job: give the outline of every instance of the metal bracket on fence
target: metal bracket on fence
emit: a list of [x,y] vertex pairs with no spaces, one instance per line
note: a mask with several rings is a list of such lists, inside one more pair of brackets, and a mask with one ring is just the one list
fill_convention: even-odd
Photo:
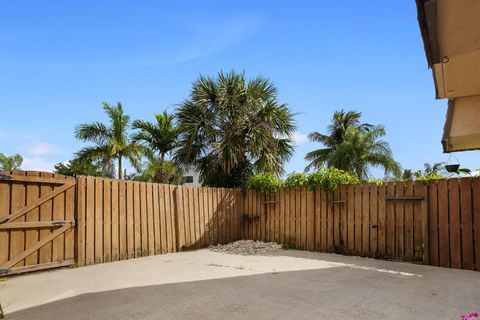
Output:
[[384,199],[389,200],[423,200],[426,198],[423,196],[401,196],[399,197],[387,197]]
[[253,215],[244,214],[243,217],[246,220],[254,221],[256,220],[260,220],[260,216],[259,215],[251,216]]
[[10,270],[8,269],[0,269],[0,276],[1,276],[9,274]]
[[331,200],[328,202],[335,203],[345,203],[348,201],[344,199],[345,200]]
[[374,228],[378,228],[380,226],[377,224],[369,224],[370,227]]
[[277,200],[273,200],[275,201],[265,201],[264,204],[267,204],[281,202]]
[[7,181],[12,179],[12,176],[10,175],[0,174],[0,181]]
[[76,225],[76,220],[59,220],[57,221],[53,221],[51,222],[53,226],[62,226],[68,224],[74,226]]

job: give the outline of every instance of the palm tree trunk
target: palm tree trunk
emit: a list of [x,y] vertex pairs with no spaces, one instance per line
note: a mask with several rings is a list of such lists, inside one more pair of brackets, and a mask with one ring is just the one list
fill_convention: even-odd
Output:
[[121,180],[122,178],[122,158],[123,157],[119,156],[118,161],[118,179]]

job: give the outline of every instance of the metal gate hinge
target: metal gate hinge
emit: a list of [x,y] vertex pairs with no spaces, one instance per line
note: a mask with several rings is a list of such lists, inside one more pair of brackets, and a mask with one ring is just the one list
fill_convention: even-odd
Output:
[[10,270],[8,269],[0,269],[0,276],[9,274]]

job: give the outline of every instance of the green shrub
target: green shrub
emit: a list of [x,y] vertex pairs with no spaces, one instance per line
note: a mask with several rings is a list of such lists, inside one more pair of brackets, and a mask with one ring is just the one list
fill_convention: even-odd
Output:
[[374,183],[378,186],[384,185],[383,184],[384,181],[382,179],[371,176],[368,180],[369,183]]
[[279,188],[283,186],[282,182],[275,174],[268,172],[270,173],[264,173],[251,176],[247,181],[247,188],[260,192],[264,192],[272,194],[277,192]]
[[250,177],[247,182],[247,188],[261,192],[273,194],[277,192],[282,187],[298,188],[307,187],[311,190],[322,188],[328,190],[334,190],[338,185],[353,184],[361,183],[360,182],[359,178],[342,170],[334,168],[322,168],[314,173],[309,174],[295,173],[289,174],[284,182],[272,173],[258,174]]
[[436,173],[425,173],[419,170],[420,171],[415,172],[414,175],[414,179],[417,181],[421,181],[426,182],[432,180],[436,180],[445,179],[447,178],[445,175]]
[[316,172],[309,175],[308,178],[308,185],[311,190],[318,188],[323,188],[327,190],[333,190],[339,185],[354,184],[361,183],[358,177],[347,172],[336,168],[326,167],[327,168],[322,168]]
[[285,187],[296,188],[301,188],[306,186],[308,182],[308,176],[302,173],[291,173],[286,178],[284,183]]

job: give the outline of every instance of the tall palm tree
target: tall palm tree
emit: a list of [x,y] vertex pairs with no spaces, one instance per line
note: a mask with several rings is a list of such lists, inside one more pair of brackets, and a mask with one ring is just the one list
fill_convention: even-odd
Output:
[[166,156],[170,154],[177,145],[178,139],[178,131],[175,125],[175,115],[164,112],[160,114],[155,114],[155,122],[139,120],[134,120],[132,127],[140,130],[132,136],[133,141],[140,143],[144,146],[144,154],[147,156],[148,160],[140,177],[142,180],[163,183],[180,184],[183,180],[183,171],[173,162],[166,160]]
[[176,147],[178,136],[178,131],[175,125],[175,115],[167,113],[165,110],[162,114],[154,114],[156,122],[150,122],[142,120],[135,120],[132,124],[133,129],[137,129],[141,130],[132,136],[133,141],[141,143],[146,147],[146,151],[150,153],[146,156],[152,156],[152,153],[157,153],[162,161],[164,161],[166,156]]
[[374,127],[370,124],[360,122],[361,114],[360,112],[352,111],[347,111],[342,110],[334,112],[331,123],[327,128],[327,134],[322,134],[316,131],[309,134],[310,141],[322,143],[325,147],[325,148],[318,149],[307,153],[305,159],[311,162],[304,170],[308,171],[313,168],[318,168],[326,164],[330,166],[329,160],[339,144],[344,142],[347,130],[351,127],[357,128],[361,132],[367,132]]
[[392,172],[396,174],[400,173],[400,165],[394,160],[390,146],[386,141],[379,139],[386,135],[384,127],[380,125],[370,127],[367,132],[355,127],[349,127],[346,132],[344,141],[336,147],[334,151],[330,154],[328,161],[329,165],[336,167],[357,175],[360,179],[367,179],[370,166],[384,168],[386,174]]
[[93,142],[94,146],[85,147],[76,154],[79,159],[92,161],[93,160],[100,160],[106,163],[115,159],[118,163],[118,178],[122,180],[122,162],[123,158],[127,158],[135,168],[139,168],[140,164],[142,147],[138,144],[132,141],[129,135],[128,131],[131,125],[130,117],[124,113],[122,105],[119,101],[116,105],[110,105],[107,103],[103,103],[103,108],[109,119],[110,125],[99,122],[78,125],[75,129],[75,137],[80,140],[84,141]]
[[193,165],[199,170],[204,184],[219,186],[241,186],[251,172],[282,172],[284,162],[290,158],[294,150],[292,136],[295,130],[293,115],[285,104],[280,103],[277,98],[277,89],[267,78],[259,77],[248,81],[244,75],[233,71],[229,73],[219,72],[216,78],[201,76],[193,83],[190,97],[178,106],[177,115],[180,134],[179,146],[175,154],[175,160],[184,166]]

